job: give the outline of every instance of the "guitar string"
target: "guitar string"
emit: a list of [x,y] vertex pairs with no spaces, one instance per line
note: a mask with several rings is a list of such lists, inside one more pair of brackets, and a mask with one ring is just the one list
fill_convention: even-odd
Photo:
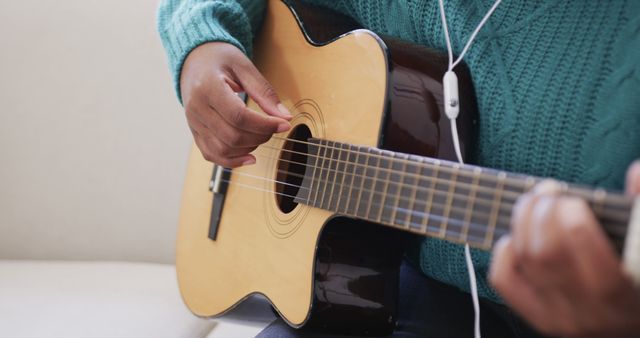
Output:
[[[435,187],[437,183],[433,183],[430,188],[413,185],[409,183],[399,182],[392,182],[386,179],[379,178],[347,173],[336,169],[313,166],[303,162],[292,161],[256,153],[255,155],[271,160],[276,160],[306,167],[315,167],[316,169],[323,170],[327,173],[327,180],[321,179],[315,182],[334,184],[336,183],[328,180],[329,173],[332,172],[337,176],[337,174],[355,176],[363,180],[371,180],[371,184],[390,183],[397,185],[399,189],[409,188],[418,190],[422,192],[430,193],[434,190],[435,194],[447,196],[451,195],[451,193],[437,190]],[[501,201],[505,202],[499,205],[499,210],[507,209],[509,212],[521,194],[514,192],[510,194],[506,194],[506,191],[502,190],[503,195],[510,195],[509,198],[501,197]],[[603,209],[598,212],[601,216],[622,221],[628,221],[628,215],[623,212],[610,209]],[[457,188],[463,186],[468,186],[470,191],[473,189],[479,190],[489,191],[490,194],[494,192],[488,188],[480,189],[482,187],[468,183],[459,181],[452,187]],[[492,197],[479,197],[475,196],[473,200],[479,202],[485,206],[492,206],[496,199]],[[452,186],[451,182],[443,178],[431,177],[430,181],[435,180],[449,188]],[[467,196],[460,193],[456,193],[454,188],[453,196],[465,200]],[[420,178],[422,176],[416,175],[412,175],[416,178]],[[328,159],[320,156],[317,158]],[[280,148],[268,147],[274,149]],[[344,188],[341,184],[340,188]]]
[[[602,206],[606,203],[609,207],[620,206],[626,208],[630,208],[631,202],[623,197],[605,193],[599,200],[596,189],[593,194],[582,188],[573,187],[570,192],[575,195],[591,201],[595,204],[597,203]],[[339,159],[328,158],[317,155],[310,155],[303,153],[269,146],[265,146],[268,148],[291,152],[311,157],[319,157],[325,159],[329,159],[329,161],[346,163],[347,166],[350,162],[343,161]],[[520,193],[506,191],[502,189],[503,194],[515,199],[521,195]],[[480,186],[476,187],[472,187],[472,189],[489,190],[492,192],[489,188]],[[458,183],[458,187],[469,186],[470,184],[463,182]],[[567,191],[569,189],[567,184],[561,184],[563,191]],[[451,184],[444,179],[440,179],[436,177],[435,180],[447,182],[443,184]],[[410,175],[419,179],[421,176],[415,174],[409,173]],[[620,217],[627,221],[626,213],[618,217]],[[366,164],[360,164],[354,163],[353,166],[366,166]],[[379,168],[386,171],[393,171],[392,169]],[[305,166],[310,166],[312,165],[304,164],[298,162],[298,164]],[[330,168],[320,170],[337,171]],[[346,149],[332,147],[333,149],[346,150]],[[601,212],[609,213],[611,211],[603,210]],[[376,178],[371,178],[374,180],[379,180]],[[606,198],[608,195],[609,199]]]
[[[426,159],[434,163],[430,163],[421,161],[411,161],[410,158],[387,157],[382,154],[367,152],[356,149],[355,153],[388,160],[392,162],[405,162],[417,165],[422,169],[445,171],[449,173],[474,178],[475,175],[483,175],[482,179],[492,181],[488,183],[499,183],[499,179],[498,175],[488,175],[483,170],[484,168],[474,166],[472,167],[480,172],[471,172],[471,166],[454,164],[450,167],[442,166],[442,163],[448,163],[449,161],[419,156],[418,159]],[[590,190],[582,187],[574,186],[569,186],[566,182],[557,181],[564,189],[572,189],[572,193],[578,196],[590,199],[594,198],[594,194],[602,189],[594,189]],[[520,180],[506,176],[504,179],[505,184],[511,182],[510,188],[515,188],[526,189],[529,184],[528,180],[538,181],[544,179],[530,176]],[[604,202],[616,204],[626,207],[630,207],[631,202],[625,195],[607,192],[603,190],[609,200]],[[315,143],[273,136],[273,138],[287,141],[291,141],[333,150],[346,151],[350,154],[354,153],[353,149],[348,149],[336,147],[319,143]],[[351,163],[346,161],[303,153],[271,146],[264,144],[268,148],[302,155],[312,157],[318,157],[336,162]],[[386,150],[375,148],[364,148],[393,154],[401,154]],[[354,166],[368,166],[368,163],[353,163]],[[467,172],[459,170],[467,166]],[[491,190],[490,188],[479,186],[478,188]],[[383,170],[393,171],[393,169],[379,168]],[[434,168],[430,168],[422,165],[430,165]],[[402,154],[408,157],[413,155]],[[325,140],[317,139],[321,142]],[[422,177],[414,174],[413,176]],[[508,175],[509,173],[503,172]]]
[[[343,177],[348,175],[357,177],[364,180],[368,179],[372,180],[372,184],[378,184],[381,180],[387,184],[394,184],[398,186],[402,189],[408,186],[428,193],[432,191],[429,189],[435,189],[433,183],[431,187],[427,187],[415,186],[414,184],[401,182],[392,182],[387,179],[358,175],[337,169],[319,167],[315,167],[322,170],[333,172],[337,174],[341,174]],[[621,221],[628,221],[628,214],[618,210],[602,210],[598,213],[604,217],[617,218]],[[470,186],[469,191],[475,190],[477,196],[477,190],[482,190],[494,193],[491,189],[482,187],[469,183],[457,181],[454,185],[455,189],[462,186]],[[525,193],[520,194],[513,192],[515,198],[511,199],[501,197],[500,200],[504,202],[511,203],[511,205],[500,206],[501,209],[510,208],[514,205],[518,197]],[[478,198],[474,196],[473,201],[478,201],[487,206],[491,206],[496,199],[489,197]],[[277,160],[280,161],[307,167],[314,167],[302,162],[287,160],[281,158]],[[445,185],[452,183],[445,179],[431,177],[429,182],[435,180]],[[304,175],[283,171],[279,168],[279,172],[300,178],[304,178]],[[262,154],[254,154],[269,160],[276,160],[276,158]],[[468,197],[454,191],[452,196],[464,199]],[[449,192],[435,190],[437,194],[448,196]],[[321,179],[317,182],[335,184],[335,182]],[[630,207],[630,204],[623,204],[622,206]],[[283,182],[276,182],[289,185],[291,185]],[[420,176],[416,176],[418,181]],[[344,185],[344,182],[339,185]]]
[[[382,170],[392,174],[396,172],[392,168],[372,167],[365,163],[356,163],[319,155],[313,155],[305,153],[276,147],[265,144],[263,147],[275,150],[280,150],[284,152],[302,155],[312,158],[316,158],[324,160],[328,160],[335,164],[342,163],[346,166],[349,165],[356,167],[364,168],[363,172],[368,168]],[[431,176],[426,177],[415,173],[404,173],[415,179],[425,178],[431,182],[433,180],[446,185],[451,183],[448,179]],[[470,186],[475,189],[479,189],[485,192],[491,193],[495,192],[491,188],[480,186],[473,186],[472,184],[464,182],[457,182],[456,187]],[[505,191],[509,197],[513,197],[517,198],[522,194],[516,193],[518,192]],[[307,167],[314,167],[314,166],[306,163],[293,161],[288,161],[288,162],[306,166]],[[318,167],[316,166],[318,169],[336,171],[337,169]],[[422,164],[419,162],[408,162],[414,164]],[[380,180],[379,178],[370,177],[373,179]],[[404,182],[400,184],[406,185]],[[362,154],[369,154],[367,153],[359,153]],[[260,154],[259,156],[265,156]],[[380,157],[386,159],[386,157]]]
[[[339,174],[343,176],[353,176],[363,180],[371,180],[371,185],[380,184],[382,183],[397,186],[400,190],[408,188],[414,190],[425,193],[430,193],[433,191],[435,194],[447,196],[451,195],[464,200],[468,196],[463,194],[455,192],[451,194],[447,192],[436,189],[433,183],[431,188],[408,183],[400,182],[394,182],[386,179],[355,174],[341,171],[336,169],[321,167],[315,167],[318,169],[327,172],[327,177],[331,171],[337,176]],[[261,154],[255,154],[258,156],[266,159],[275,160],[301,166],[305,166],[306,163],[282,159],[278,159]],[[326,184],[337,185],[341,188],[348,187],[352,187],[349,185],[335,182],[328,179],[319,178],[317,181],[314,177],[314,183],[318,182]],[[491,206],[494,200],[493,198],[483,197],[474,200],[485,206]],[[510,210],[516,200],[502,199],[503,202],[511,203],[511,205],[500,206],[500,208]],[[280,169],[279,172],[300,178],[304,178],[304,175],[293,173],[289,173]],[[436,179],[440,182],[448,183],[448,181],[444,179]],[[278,181],[275,183],[283,183]],[[459,182],[460,184],[464,184],[463,182]],[[474,189],[473,185],[470,189]],[[224,168],[226,170],[232,170]]]
[[[613,221],[606,228],[607,232],[613,235],[620,236],[624,236],[626,233],[626,227],[623,225],[617,225],[612,223],[619,221],[621,222],[625,221],[616,220],[611,218],[603,217],[603,219],[607,219]],[[432,201],[431,203],[418,200],[411,200],[403,196],[398,196],[398,198],[408,202],[418,203],[419,206],[423,204],[426,209],[428,206],[430,211],[436,208],[443,210],[445,210],[448,204],[439,203]],[[449,211],[448,218],[455,218],[457,213],[462,218],[466,218],[468,212],[461,207],[450,205],[448,207],[454,210],[454,212]],[[496,227],[509,227],[510,221],[510,217],[503,214],[499,214],[495,221]],[[280,183],[280,181],[259,176],[240,172],[236,172],[234,173],[263,181],[276,183]],[[491,213],[488,213],[480,211],[476,211],[472,214],[487,219],[485,220],[490,223]],[[381,192],[375,190],[363,188],[362,190],[368,193],[372,196],[377,194],[382,196]],[[293,184],[287,184],[290,186],[310,191],[310,188]],[[278,194],[292,198],[296,198],[297,196],[288,195],[283,193],[272,192]],[[351,201],[348,201],[344,211],[346,213],[351,205]],[[223,182],[234,183],[240,183],[227,180],[223,180]],[[319,206],[325,205],[324,201],[320,201]],[[340,192],[346,187],[342,186],[339,190]],[[378,218],[381,218],[382,212],[380,212]],[[311,198],[307,198],[306,201],[310,202]],[[336,212],[341,212],[341,210],[337,208]],[[361,203],[357,203],[356,208]],[[251,187],[249,184],[245,186]],[[367,205],[375,205],[370,203]],[[263,189],[255,187],[257,189]],[[318,201],[314,201],[316,204]]]
[[[268,178],[241,172],[236,172],[236,174],[247,177],[258,179],[258,180],[276,183],[284,183],[280,181]],[[383,192],[377,191],[376,190],[363,188],[363,192],[366,192],[370,194],[384,196]],[[422,202],[418,200],[414,202],[412,199],[402,196],[398,194],[399,198],[403,201],[410,202],[425,203],[426,208],[426,202]],[[490,217],[490,213],[479,211],[474,213],[479,216],[486,216],[488,222]],[[293,187],[310,191],[311,188],[300,186],[294,184],[286,183],[285,184]],[[442,209],[446,208],[446,204],[432,202],[431,205]],[[467,211],[460,207],[452,206],[450,207],[464,215]],[[508,223],[510,218],[507,216],[501,215],[499,219]],[[345,185],[340,185],[339,190],[341,191],[347,187],[351,188],[353,186]],[[348,209],[350,203],[348,201],[345,209]],[[226,171],[231,172],[231,169],[223,169]],[[278,170],[280,173],[285,172],[282,170]],[[310,202],[310,199],[307,199],[307,202]],[[319,204],[323,204],[321,200]],[[329,182],[328,180],[323,182]],[[318,201],[314,201],[315,204]]]
[[[274,136],[275,139],[315,146],[319,148],[318,155],[321,148],[328,149],[341,151],[345,151],[350,154],[365,154],[369,156],[387,160],[398,163],[404,162],[416,165],[421,169],[427,169],[432,170],[436,168],[440,171],[446,171],[451,174],[473,178],[477,175],[485,175],[481,179],[491,181],[488,183],[499,183],[500,178],[495,175],[489,175],[483,172],[483,168],[474,166],[474,171],[467,165],[452,164],[452,167],[442,166],[442,163],[446,163],[450,161],[436,159],[420,156],[417,158],[433,161],[433,163],[418,161],[412,161],[408,158],[400,158],[396,157],[390,158],[381,154],[377,154],[363,151],[336,147],[319,143],[315,143],[293,139]],[[530,176],[520,180],[507,176],[503,178],[505,187],[520,189],[527,189],[531,181],[541,180],[541,178]],[[590,190],[580,187],[569,187],[567,183],[559,181],[561,187],[565,189],[572,189],[572,193],[580,197],[588,199],[594,199],[594,195],[601,189]],[[317,157],[336,162],[340,162],[360,166],[367,167],[368,163],[355,163],[299,152],[264,144],[260,147],[266,147],[272,149],[291,153],[295,153],[313,158]],[[619,205],[625,207],[630,207],[631,201],[623,195],[608,192],[601,190],[607,195],[603,199],[609,199],[606,202]],[[374,149],[384,152],[388,150],[374,148],[367,148]],[[383,170],[392,171],[394,169],[379,168]],[[467,171],[459,170],[467,166]],[[432,165],[434,168],[430,168],[424,165]],[[482,189],[490,189],[490,188],[479,186]],[[420,175],[412,174],[416,177],[421,177]],[[389,152],[393,154],[401,154],[397,153]],[[509,173],[503,172],[508,175]]]
[[[415,210],[410,210],[386,204],[376,203],[374,202],[372,206],[392,209],[404,213],[409,219],[408,227],[404,227],[393,223],[390,218],[387,224],[399,228],[418,231],[428,232],[429,228],[433,228],[435,233],[439,234],[442,230],[441,225],[428,225],[434,218],[438,219],[434,221],[444,221],[447,226],[445,229],[446,232],[453,232],[454,228],[449,228],[450,225],[457,226],[462,230],[469,229],[467,230],[486,231],[490,227],[487,225],[478,223],[469,221],[470,222],[451,217],[440,216]],[[252,190],[259,191],[296,199],[298,197],[292,195],[241,183],[225,179],[221,181],[229,184]],[[494,232],[494,238],[496,239],[505,234],[509,233],[510,225],[506,224],[497,223]],[[612,240],[623,240],[627,232],[607,232],[612,236]],[[427,224],[420,224],[410,221],[415,217],[421,217],[427,220]],[[343,214],[347,216],[351,216],[359,218],[364,218],[357,215],[357,209],[355,214],[347,213]],[[487,238],[487,232],[479,242],[483,243]],[[301,199],[309,203],[309,199]],[[454,232],[455,235],[460,236],[460,233]],[[469,238],[469,232],[465,235]],[[411,225],[416,225],[412,229]],[[481,237],[473,236],[478,239]]]
[[[272,138],[273,139],[314,146],[320,148],[342,151],[346,151],[349,153],[359,153],[366,154],[370,156],[380,158],[391,161],[401,162],[405,162],[418,165],[423,168],[432,169],[422,165],[432,165],[437,167],[441,170],[445,170],[452,174],[452,173],[467,175],[467,177],[474,178],[474,172],[468,172],[460,171],[458,170],[464,167],[470,167],[466,165],[453,164],[452,167],[442,166],[441,163],[450,161],[434,159],[422,156],[418,156],[421,158],[433,161],[435,163],[431,163],[419,161],[411,161],[408,159],[396,157],[391,158],[383,155],[369,152],[363,152],[362,147],[366,150],[377,150],[381,152],[389,152],[395,154],[403,154],[373,147],[361,146],[354,145],[357,149],[347,149],[321,143],[322,142],[337,142],[319,139],[319,143],[311,142],[288,138],[279,137],[274,135]],[[509,180],[514,188],[525,188],[527,183],[507,177],[505,177],[505,184]],[[495,177],[482,172],[478,174],[485,175],[484,178],[490,180],[495,179]],[[270,148],[283,151],[294,152],[280,147],[270,146]],[[313,157],[318,156],[304,153],[296,152],[300,154]],[[264,144],[260,147],[268,146],[268,144]],[[368,165],[359,163],[355,165]],[[481,170],[483,168],[475,167]]]
[[[282,184],[311,192],[311,188],[285,182],[261,176],[236,171],[235,174],[263,181]],[[397,194],[397,198],[403,202],[418,203],[419,206],[423,204],[425,208],[429,205],[436,208],[445,209],[448,204],[438,203],[434,201],[430,204],[427,202],[407,197]],[[510,215],[513,205],[502,204],[499,208],[499,214],[496,220],[497,224],[500,222],[510,224],[510,216],[502,214],[502,211],[506,211]],[[608,214],[603,214],[603,218],[609,220],[616,222],[623,222],[627,220],[622,215]],[[486,219],[489,223],[491,216],[491,209],[488,213],[478,210],[473,214]],[[376,195],[385,196],[383,192],[372,189],[362,188],[362,191],[370,194],[370,196]],[[461,214],[465,218],[467,211],[462,207],[451,205],[449,207]],[[615,229],[617,234],[620,232],[626,232],[626,227],[622,226],[610,225],[607,227],[612,230]],[[424,193],[433,194],[437,193],[444,196],[444,198],[448,197],[450,194],[427,188]],[[354,186],[345,184],[337,184],[339,193],[348,188],[351,190]],[[304,178],[304,175],[289,173],[283,169],[278,169],[279,173],[295,175],[300,178]],[[321,179],[314,182],[329,183],[336,184],[328,180]],[[348,200],[344,209],[347,210],[352,201]],[[226,172],[234,172],[230,169],[225,169]],[[492,201],[486,206],[491,207]],[[324,201],[320,201],[320,204],[324,204]],[[459,197],[464,195],[455,194]],[[310,197],[306,200],[310,201]],[[490,201],[486,199],[484,202]],[[615,218],[620,216],[620,219]]]
[[[374,203],[374,206],[379,207],[396,210],[406,214],[411,217],[420,214],[424,214],[427,219],[431,217],[440,219],[434,221],[444,221],[453,227],[446,229],[446,232],[452,234],[451,238],[460,236],[456,229],[464,230],[466,228],[470,230],[485,231],[489,226],[472,222],[466,222],[453,218],[449,218],[441,216],[423,213],[424,212],[412,211],[396,207],[386,204]],[[384,223],[400,229],[405,229],[411,231],[420,231],[420,233],[426,233],[432,236],[438,236],[441,232],[442,228],[438,225],[431,225],[427,224],[426,227],[420,224],[410,221],[407,226],[402,226],[394,223],[389,220],[391,222]],[[297,198],[294,196],[277,192],[267,189],[260,188],[253,186],[227,180],[222,180],[227,183],[244,188],[292,198]],[[467,233],[467,238],[470,238],[478,243],[484,243],[487,236],[478,236]],[[497,228],[495,233],[501,236],[509,233],[508,228]],[[345,214],[345,216],[351,216],[359,218],[364,218],[357,215],[351,214]],[[428,231],[434,231],[431,233]]]

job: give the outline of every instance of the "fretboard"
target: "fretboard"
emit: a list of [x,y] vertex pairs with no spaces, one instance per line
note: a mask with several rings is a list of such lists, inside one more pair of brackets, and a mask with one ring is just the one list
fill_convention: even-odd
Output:
[[[330,141],[310,138],[309,143],[306,171],[302,186],[296,198],[296,202],[331,211],[337,214],[361,219],[424,235],[461,243],[468,243],[474,247],[488,250],[502,236],[510,231],[511,212],[518,197],[527,192],[543,179],[452,162]],[[631,208],[631,200],[619,194],[562,183],[560,185],[563,194],[574,195],[586,199],[608,235],[619,250],[623,247]]]

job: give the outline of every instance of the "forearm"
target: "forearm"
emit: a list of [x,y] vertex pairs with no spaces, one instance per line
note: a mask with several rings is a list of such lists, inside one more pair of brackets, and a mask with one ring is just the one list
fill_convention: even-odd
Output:
[[231,43],[248,55],[251,55],[253,37],[260,27],[265,9],[265,0],[162,0],[157,13],[157,28],[166,52],[176,91],[180,101],[180,76],[185,59],[193,49],[205,43],[214,41]]

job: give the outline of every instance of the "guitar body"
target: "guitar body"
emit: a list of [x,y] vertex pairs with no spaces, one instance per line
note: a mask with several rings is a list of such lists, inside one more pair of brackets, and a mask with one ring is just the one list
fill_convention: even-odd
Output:
[[[292,149],[284,138],[296,138],[304,142],[308,136],[446,159],[455,159],[448,122],[442,110],[442,77],[446,69],[446,58],[426,49],[379,37],[367,30],[352,30],[354,23],[329,15],[326,20],[318,19],[318,10],[307,20],[305,14],[311,12],[296,6],[296,12],[287,4],[274,0],[269,2],[261,34],[255,45],[255,63],[293,114],[292,131],[278,135],[254,151],[257,164],[234,169],[230,174],[215,235],[210,236],[213,194],[209,189],[214,165],[203,159],[195,145],[190,155],[180,217],[176,261],[180,290],[185,303],[195,315],[206,317],[221,315],[252,294],[263,294],[284,319],[295,328],[307,324],[334,332],[368,334],[380,334],[393,330],[399,266],[403,252],[403,233],[337,215],[329,211],[284,201],[273,191],[280,191],[275,182],[288,179],[281,176],[283,149]],[[475,107],[468,72],[459,72],[462,87],[463,107]],[[461,135],[471,135],[475,110],[463,110],[458,125]],[[249,108],[260,111],[255,102],[248,100]]]

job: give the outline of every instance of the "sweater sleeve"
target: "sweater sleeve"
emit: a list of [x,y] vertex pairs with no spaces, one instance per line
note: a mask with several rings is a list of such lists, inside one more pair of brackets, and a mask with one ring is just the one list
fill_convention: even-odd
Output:
[[162,0],[159,6],[157,14],[157,28],[163,45],[165,49],[177,96],[181,102],[180,87],[180,75],[184,61],[190,52],[201,44],[214,41],[231,43],[243,51],[246,55],[250,56],[252,52],[252,41],[262,22],[266,6],[266,0]]

